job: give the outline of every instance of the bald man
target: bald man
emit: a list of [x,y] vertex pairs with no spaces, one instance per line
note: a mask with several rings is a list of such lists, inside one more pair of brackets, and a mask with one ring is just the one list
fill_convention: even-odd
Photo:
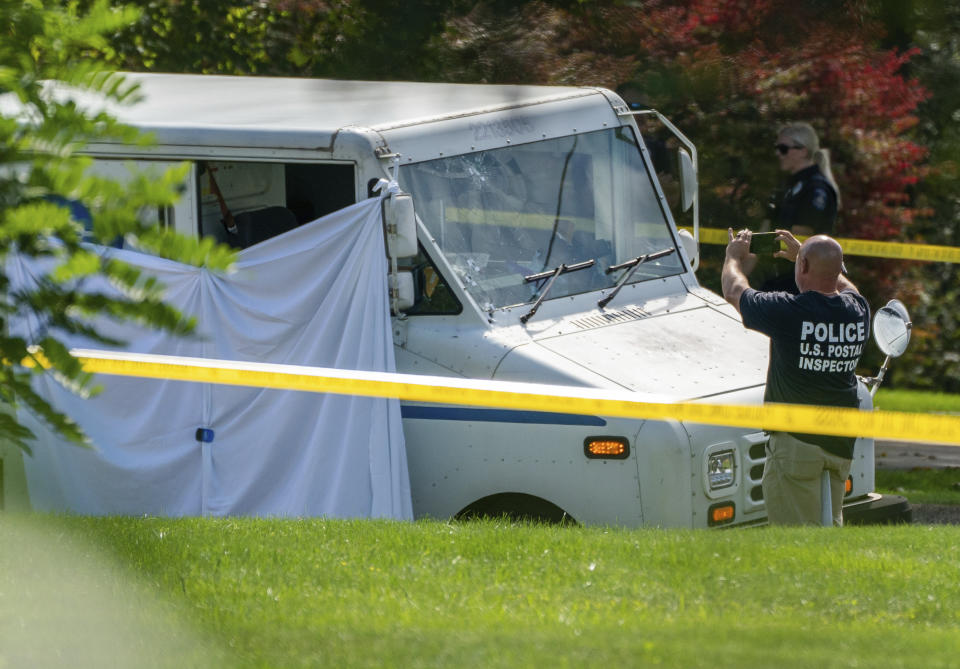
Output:
[[[774,255],[794,262],[794,276],[799,293],[761,292],[750,288],[743,266],[754,255],[749,252],[751,233],[747,229],[734,234],[731,228],[721,280],[724,297],[740,312],[744,325],[770,337],[770,356],[764,400],[771,403],[812,404],[854,408],[859,406],[855,371],[869,335],[870,313],[866,300],[843,274],[843,256],[841,246],[827,235],[814,235],[801,244],[788,230],[776,231],[785,248]],[[853,454],[855,438],[773,431],[768,444],[762,484],[770,524],[820,524],[820,480],[823,470],[830,472],[833,524],[842,526],[842,501]]]

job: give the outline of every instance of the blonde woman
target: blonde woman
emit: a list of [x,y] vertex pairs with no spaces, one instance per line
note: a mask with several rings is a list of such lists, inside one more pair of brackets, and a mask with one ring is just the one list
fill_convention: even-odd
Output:
[[[774,200],[772,221],[775,229],[788,231],[794,235],[807,237],[818,234],[832,235],[840,202],[839,192],[830,168],[829,151],[820,147],[816,131],[808,123],[792,123],[781,128],[774,146],[781,170],[789,173],[785,189]],[[794,294],[798,292],[791,263],[780,258],[758,256],[756,260],[761,291],[784,291]]]
[[831,171],[829,151],[820,147],[816,131],[808,123],[794,123],[785,126],[779,131],[775,146],[781,170],[789,173],[786,189],[777,204],[776,227],[790,231],[795,235],[833,234],[836,217],[840,202],[839,191]]

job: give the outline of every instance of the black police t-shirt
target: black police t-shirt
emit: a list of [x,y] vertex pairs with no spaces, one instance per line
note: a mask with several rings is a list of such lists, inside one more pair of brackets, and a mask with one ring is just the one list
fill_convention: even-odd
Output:
[[[835,295],[825,295],[816,291],[807,291],[798,295],[781,292],[764,292],[748,289],[741,296],[740,309],[744,325],[770,337],[770,356],[764,401],[794,404],[812,404],[843,407],[858,407],[856,368],[869,336],[870,314],[866,299],[854,291],[845,291]],[[827,451],[851,459],[855,438],[837,436],[791,433],[798,439],[821,446]]]

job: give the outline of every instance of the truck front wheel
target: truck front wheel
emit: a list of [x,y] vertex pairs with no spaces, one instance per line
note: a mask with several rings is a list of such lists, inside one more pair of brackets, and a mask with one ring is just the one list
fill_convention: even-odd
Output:
[[843,512],[844,524],[855,525],[893,524],[912,523],[912,509],[907,499],[901,496],[893,495],[881,495],[872,492],[865,501],[855,503],[844,507]]
[[523,493],[501,493],[485,497],[472,503],[456,514],[456,519],[493,518],[506,518],[512,521],[530,521],[549,524],[576,524],[576,521],[561,508],[544,499]]

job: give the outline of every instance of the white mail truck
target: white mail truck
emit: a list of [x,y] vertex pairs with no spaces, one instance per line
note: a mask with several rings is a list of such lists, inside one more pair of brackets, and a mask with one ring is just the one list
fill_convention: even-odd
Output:
[[[156,145],[146,150],[112,143],[89,146],[99,171],[121,174],[133,163],[147,169],[189,162],[180,203],[156,214],[161,225],[245,248],[368,197],[379,179],[394,177],[408,197],[392,197],[386,215],[394,341],[398,372],[625,390],[650,401],[761,404],[769,349],[766,337],[746,330],[734,308],[698,283],[696,148],[655,110],[633,111],[616,94],[602,88],[436,84],[132,73],[144,101],[112,112],[125,122],[155,135]],[[761,483],[768,434],[756,429],[563,413],[481,408],[459,405],[453,396],[449,404],[404,403],[402,413],[415,516],[440,518],[478,514],[501,514],[593,524],[706,528],[763,524],[766,519]],[[907,501],[874,494],[874,441],[860,438],[848,484],[846,519],[908,519]],[[862,409],[872,407],[870,391],[861,387]]]

